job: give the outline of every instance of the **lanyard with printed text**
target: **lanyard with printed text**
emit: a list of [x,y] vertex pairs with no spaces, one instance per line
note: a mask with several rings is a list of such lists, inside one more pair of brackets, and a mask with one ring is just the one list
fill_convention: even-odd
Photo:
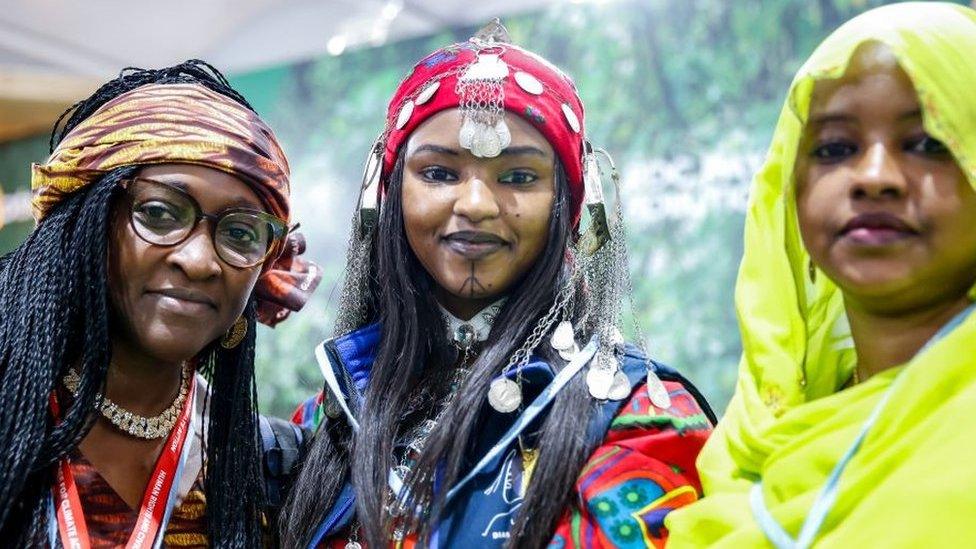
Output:
[[[184,450],[189,448],[186,442],[190,428],[196,385],[195,375],[191,380],[186,401],[160,455],[143,496],[135,526],[126,545],[126,549],[144,549],[159,546],[157,538],[161,539],[160,532],[164,530],[170,507],[175,503],[176,479],[187,456]],[[53,510],[57,520],[57,528],[63,546],[67,549],[89,549],[91,545],[78,490],[66,456],[60,460],[57,466],[55,484],[52,490]],[[56,399],[52,396],[51,407],[56,417],[60,414]]]

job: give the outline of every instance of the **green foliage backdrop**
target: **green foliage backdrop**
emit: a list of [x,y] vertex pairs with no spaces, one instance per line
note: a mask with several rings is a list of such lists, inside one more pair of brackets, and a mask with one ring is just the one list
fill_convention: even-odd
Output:
[[[635,309],[653,356],[684,371],[721,411],[732,393],[740,347],[733,303],[734,278],[741,253],[741,234],[748,182],[761,160],[791,76],[822,38],[846,19],[885,2],[871,0],[611,0],[586,3],[556,3],[549,9],[504,20],[515,42],[546,56],[573,76],[584,100],[590,141],[611,151],[621,167],[634,281]],[[330,334],[346,238],[365,153],[382,127],[387,99],[414,62],[433,49],[468,37],[476,29],[463,28],[408,41],[236,76],[231,79],[278,132],[292,163],[296,212],[309,238],[309,254],[325,268],[325,279],[311,306],[274,330],[262,329],[259,335],[258,376],[263,411],[286,416],[302,398],[322,385],[312,352],[314,344]],[[28,162],[45,156],[38,139],[0,146],[0,182],[16,181],[12,166],[25,178]],[[24,226],[0,230],[0,249],[7,249],[24,234]]]

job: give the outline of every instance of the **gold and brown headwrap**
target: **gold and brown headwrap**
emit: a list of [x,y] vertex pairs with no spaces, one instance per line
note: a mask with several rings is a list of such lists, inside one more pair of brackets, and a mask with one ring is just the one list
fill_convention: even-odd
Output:
[[[33,215],[39,223],[63,197],[96,181],[114,169],[125,166],[171,163],[195,164],[217,169],[238,177],[250,186],[273,215],[290,222],[289,191],[289,166],[273,132],[254,112],[232,99],[201,85],[189,84],[148,84],[114,98],[68,132],[45,163],[32,165]],[[304,241],[295,234],[275,251],[274,259],[267,261],[255,292],[258,300],[259,320],[272,326],[287,317],[289,310],[298,311],[316,287],[321,275],[319,267],[297,257],[304,249]]]

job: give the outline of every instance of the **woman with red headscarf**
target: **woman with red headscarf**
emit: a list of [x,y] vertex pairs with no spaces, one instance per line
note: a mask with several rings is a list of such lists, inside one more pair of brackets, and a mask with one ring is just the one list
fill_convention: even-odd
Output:
[[159,70],[129,69],[68,110],[55,126],[48,161],[32,166],[33,209],[38,223],[26,241],[0,261],[0,489],[0,540],[11,547],[261,547],[282,481],[262,457],[296,451],[299,431],[283,421],[275,426],[257,414],[254,375],[255,321],[275,324],[302,305],[318,281],[318,269],[298,259],[303,241],[289,233],[289,168],[273,133],[219,72],[203,62],[191,61]]
[[[697,390],[674,370],[650,360],[640,348],[624,343],[617,326],[628,285],[625,243],[619,205],[609,220],[602,196],[601,158],[584,139],[582,103],[570,79],[543,59],[510,43],[497,22],[466,42],[439,49],[419,62],[391,98],[385,131],[375,145],[365,175],[360,208],[355,218],[337,334],[316,350],[327,383],[323,393],[300,408],[295,420],[319,431],[282,515],[282,542],[288,547],[430,546],[435,547],[662,545],[667,535],[661,520],[672,509],[696,499],[700,489],[693,462],[715,419]],[[579,231],[584,204],[589,215],[585,230]]]

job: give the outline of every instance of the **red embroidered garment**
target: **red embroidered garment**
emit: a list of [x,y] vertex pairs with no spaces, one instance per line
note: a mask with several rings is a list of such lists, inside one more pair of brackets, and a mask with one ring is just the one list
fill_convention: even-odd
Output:
[[[673,405],[666,411],[651,404],[644,384],[636,389],[631,398],[619,411],[612,422],[602,445],[597,448],[581,471],[576,484],[578,497],[559,523],[549,547],[553,549],[610,547],[627,548],[664,547],[668,534],[663,522],[666,515],[674,509],[697,500],[701,494],[701,486],[694,462],[713,427],[693,397],[681,383],[664,381]],[[296,423],[310,425],[316,422],[322,394],[298,408],[293,419]],[[348,539],[345,535],[328,538],[322,547],[343,549]],[[409,540],[403,547],[411,547]]]
[[668,533],[664,525],[664,517],[672,510],[697,500],[702,492],[695,461],[712,428],[707,418],[690,393],[679,383],[665,381],[673,405],[667,411],[652,405],[643,386],[638,389],[613,420],[604,442],[592,455],[582,470],[576,484],[580,505],[573,505],[562,519],[550,544],[551,548],[574,547],[614,547],[623,548],[664,547]]

